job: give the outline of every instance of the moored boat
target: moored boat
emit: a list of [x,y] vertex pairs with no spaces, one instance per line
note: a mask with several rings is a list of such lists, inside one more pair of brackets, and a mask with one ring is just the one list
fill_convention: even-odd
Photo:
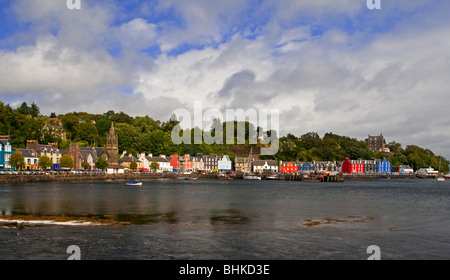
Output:
[[257,176],[253,174],[247,174],[249,175],[244,175],[243,178],[247,180],[261,180],[261,177]]
[[129,181],[131,182],[127,182],[126,185],[133,186],[141,186],[142,184],[142,182],[138,181]]

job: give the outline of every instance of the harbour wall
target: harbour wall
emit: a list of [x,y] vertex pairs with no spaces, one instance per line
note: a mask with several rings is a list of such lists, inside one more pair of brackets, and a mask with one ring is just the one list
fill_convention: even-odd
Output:
[[99,181],[114,181],[112,180],[123,181],[141,180],[150,179],[156,179],[171,178],[175,179],[181,176],[184,177],[207,178],[217,178],[217,175],[203,174],[136,174],[132,174],[128,173],[126,174],[64,174],[42,175],[4,175],[0,176],[0,184],[20,184],[29,183],[52,182],[76,182]]

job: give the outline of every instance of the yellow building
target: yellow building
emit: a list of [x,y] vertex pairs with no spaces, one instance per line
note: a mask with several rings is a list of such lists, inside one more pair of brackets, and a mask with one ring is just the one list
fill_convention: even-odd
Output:
[[61,155],[56,143],[50,143],[46,145],[39,144],[37,140],[27,140],[27,149],[31,149],[36,150],[40,157],[41,156],[47,156],[51,159],[53,164],[52,169],[59,169],[59,163]]

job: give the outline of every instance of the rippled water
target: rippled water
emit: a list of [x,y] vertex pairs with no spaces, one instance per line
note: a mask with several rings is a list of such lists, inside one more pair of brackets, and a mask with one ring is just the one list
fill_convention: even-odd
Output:
[[82,259],[123,259],[266,260],[337,259],[367,259],[370,255],[365,251],[369,245],[380,246],[382,259],[450,259],[450,181],[438,183],[431,180],[409,179],[347,180],[343,183],[310,183],[302,182],[200,179],[188,181],[166,179],[144,181],[143,187],[131,187],[122,182],[48,183],[0,186],[0,210],[3,218],[26,214],[29,219],[46,219],[63,218],[67,220],[77,220],[85,218],[91,221],[109,221],[101,225],[56,225],[34,224],[23,227],[5,226],[0,227],[0,259],[68,259],[66,248],[71,245],[80,246]]

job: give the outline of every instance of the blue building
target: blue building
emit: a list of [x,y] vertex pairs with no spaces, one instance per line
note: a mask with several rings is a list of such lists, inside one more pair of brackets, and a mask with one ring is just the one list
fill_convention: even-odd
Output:
[[12,169],[11,168],[9,164],[9,159],[14,150],[12,147],[9,137],[10,136],[0,136],[0,170]]
[[315,165],[313,163],[307,162],[299,162],[298,165],[298,172],[301,173],[307,173],[314,172],[316,169]]
[[392,174],[392,167],[390,162],[385,158],[382,159],[384,160],[378,160],[377,163],[377,173],[380,174]]

